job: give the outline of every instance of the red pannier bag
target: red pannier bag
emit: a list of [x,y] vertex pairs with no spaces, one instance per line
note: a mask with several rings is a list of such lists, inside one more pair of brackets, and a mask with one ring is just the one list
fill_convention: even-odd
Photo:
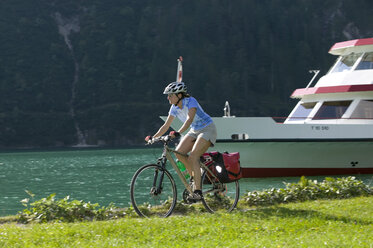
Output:
[[240,156],[238,152],[229,153],[227,152],[223,153],[215,152],[212,152],[203,154],[203,162],[214,174],[218,178],[220,182],[224,183],[228,183],[233,182],[238,180],[242,177],[242,173],[239,160]]

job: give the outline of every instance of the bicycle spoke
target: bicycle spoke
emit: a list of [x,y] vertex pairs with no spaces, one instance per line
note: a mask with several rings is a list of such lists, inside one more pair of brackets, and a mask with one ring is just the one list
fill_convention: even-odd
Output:
[[[140,216],[145,217],[155,216],[166,217],[170,215],[175,207],[177,194],[176,191],[176,186],[172,177],[168,171],[163,169],[159,166],[154,164],[149,165],[145,165],[136,172],[131,183],[131,198],[132,204],[135,210]],[[159,186],[162,174],[164,175],[160,187]]]
[[236,207],[239,197],[239,185],[238,181],[230,183],[223,184],[216,181],[216,179],[208,175],[209,174],[205,171],[202,176],[202,186],[203,198],[202,202],[205,207],[208,211],[212,213],[217,211],[222,210],[230,212]]

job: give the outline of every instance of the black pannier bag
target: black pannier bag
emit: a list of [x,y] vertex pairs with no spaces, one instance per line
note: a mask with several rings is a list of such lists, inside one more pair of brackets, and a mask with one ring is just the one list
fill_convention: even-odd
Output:
[[[202,161],[214,174],[218,178],[220,182],[224,183],[228,183],[233,182],[238,180],[242,177],[242,173],[239,160],[240,156],[238,152],[229,153],[227,152],[223,153],[215,152],[210,152],[202,155],[203,158]],[[207,181],[202,183],[208,183]]]

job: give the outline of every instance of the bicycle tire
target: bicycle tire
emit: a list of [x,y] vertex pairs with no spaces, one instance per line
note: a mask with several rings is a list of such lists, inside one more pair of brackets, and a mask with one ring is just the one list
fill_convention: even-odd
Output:
[[[144,217],[158,216],[161,217],[167,217],[172,214],[177,202],[177,191],[175,181],[169,171],[156,164],[149,164],[143,166],[137,170],[132,179],[130,188],[131,202],[134,209],[139,216]],[[153,183],[155,177],[158,186],[160,176],[164,173],[164,176],[162,181],[161,192],[154,192]]]
[[208,171],[204,171],[201,178],[202,186],[202,191],[203,195],[202,202],[205,208],[211,213],[221,210],[221,211],[230,212],[235,208],[238,202],[239,198],[240,191],[239,182],[235,181],[230,183],[222,183],[218,181],[217,182],[215,178],[208,176]]

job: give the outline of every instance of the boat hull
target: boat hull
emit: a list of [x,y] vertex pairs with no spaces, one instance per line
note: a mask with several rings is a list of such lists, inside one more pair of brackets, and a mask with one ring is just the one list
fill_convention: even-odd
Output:
[[339,175],[362,174],[373,174],[373,141],[369,140],[356,140],[352,141],[330,140],[326,141],[320,140],[306,140],[302,141],[298,140],[287,140],[283,141],[265,140],[259,140],[255,141],[218,141],[213,150],[233,152],[240,152],[240,160],[243,171],[243,177],[272,177],[295,176]]
[[[238,117],[232,118],[212,117],[218,131],[217,143],[211,150],[234,152],[240,152],[240,159],[243,170],[243,177],[273,177],[296,176],[339,175],[364,174],[373,174],[373,124],[344,124],[342,120],[337,120],[327,123],[323,121],[319,123],[291,124],[284,124],[276,123],[272,118],[264,117]],[[177,131],[183,123],[177,120],[172,123],[172,127]]]

